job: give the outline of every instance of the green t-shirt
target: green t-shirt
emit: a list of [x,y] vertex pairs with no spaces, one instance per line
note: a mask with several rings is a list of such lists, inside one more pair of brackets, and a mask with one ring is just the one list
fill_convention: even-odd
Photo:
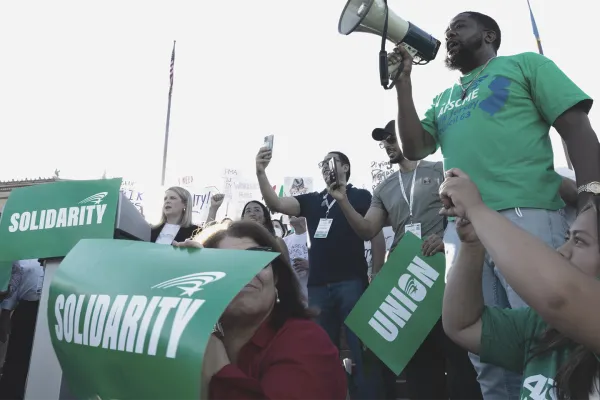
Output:
[[523,375],[523,379],[520,399],[552,399],[556,398],[553,388],[554,384],[554,378],[559,367],[567,358],[571,351],[567,348],[561,351],[547,352],[530,360],[536,345],[536,339],[543,335],[548,326],[535,311],[530,308],[510,309],[503,309],[492,307],[485,307],[482,317],[482,324],[481,343],[479,355],[482,362],[492,364]]
[[550,127],[562,113],[581,102],[586,112],[591,108],[592,100],[576,85],[549,59],[536,53],[524,53],[512,56],[504,56],[493,58],[478,77],[483,65],[460,79],[464,87],[477,77],[468,90],[465,99],[461,100],[462,90],[460,85],[455,84],[436,97],[422,122],[423,127],[434,137],[443,154],[445,169],[459,168],[466,172],[477,185],[486,204],[492,209],[499,210],[521,207],[555,210],[565,206],[558,193],[561,178],[554,170],[552,149],[549,133]]

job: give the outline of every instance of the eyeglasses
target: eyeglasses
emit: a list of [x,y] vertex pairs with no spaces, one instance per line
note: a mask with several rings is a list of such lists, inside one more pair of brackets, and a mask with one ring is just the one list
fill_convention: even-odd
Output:
[[386,143],[391,145],[397,143],[397,139],[395,135],[390,135],[378,144],[381,149],[385,148]]
[[319,170],[320,169],[322,169],[326,167],[329,168],[329,161],[332,159],[336,160],[337,163],[338,159],[334,157],[331,158],[328,158],[318,163]]

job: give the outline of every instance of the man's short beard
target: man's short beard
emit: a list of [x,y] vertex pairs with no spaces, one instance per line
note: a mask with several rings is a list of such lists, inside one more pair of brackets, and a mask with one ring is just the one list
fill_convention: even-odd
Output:
[[483,38],[481,37],[474,40],[461,46],[461,47],[452,59],[448,54],[445,59],[445,64],[448,69],[453,70],[458,70],[464,73],[470,71],[478,66],[477,61],[474,53],[483,46]]
[[391,164],[398,164],[406,158],[402,155],[404,154],[398,154],[393,158],[395,159],[390,159],[389,162]]

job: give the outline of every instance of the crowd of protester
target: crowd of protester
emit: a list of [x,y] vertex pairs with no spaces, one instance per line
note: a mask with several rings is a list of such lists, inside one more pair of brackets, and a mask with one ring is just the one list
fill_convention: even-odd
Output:
[[[350,157],[340,151],[329,151],[316,163],[323,174],[324,191],[279,198],[266,174],[275,150],[265,147],[256,154],[256,175],[263,198],[247,202],[238,221],[224,220],[210,228],[225,197],[213,195],[207,222],[202,228],[192,224],[190,193],[177,186],[166,190],[161,222],[152,229],[152,242],[165,245],[269,251],[280,253],[230,302],[206,348],[202,376],[203,399],[395,399],[402,396],[412,399],[598,399],[600,395],[600,318],[595,314],[600,305],[600,144],[587,116],[593,101],[549,59],[534,52],[498,57],[502,31],[493,19],[477,12],[464,12],[453,18],[446,31],[447,68],[461,72],[459,81],[437,95],[423,119],[418,118],[412,95],[412,56],[400,45],[389,55],[392,62],[402,62],[402,71],[396,79],[399,117],[370,133],[397,169],[372,192],[352,186]],[[369,352],[344,321],[384,264],[386,252],[382,229],[388,225],[395,231],[391,253],[408,231],[422,239],[422,256],[445,254],[447,279],[441,316],[403,371],[407,390],[399,394],[396,375]],[[0,398],[22,398],[27,371],[18,360],[28,361],[32,338],[23,333],[35,318],[43,274],[38,262],[15,262],[13,278],[1,306],[0,342],[6,343],[11,330],[4,372],[0,382]],[[549,132],[553,126],[564,140],[574,168],[573,176],[555,171]],[[364,254],[364,241],[372,242],[373,263],[370,272]],[[443,163],[423,160],[441,148]],[[274,212],[289,216],[289,226],[271,217]],[[343,363],[340,351],[349,353]]]

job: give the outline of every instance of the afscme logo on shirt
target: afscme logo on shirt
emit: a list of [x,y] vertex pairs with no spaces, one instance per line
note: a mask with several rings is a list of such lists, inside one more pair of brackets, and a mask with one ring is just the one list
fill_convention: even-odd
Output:
[[522,399],[556,399],[555,383],[552,378],[548,378],[540,374],[529,376],[523,380],[523,388]]
[[431,288],[440,276],[440,274],[420,258],[415,256],[405,273],[399,277],[397,285],[393,287],[389,294],[374,314],[369,321],[369,325],[384,339],[389,342],[394,341],[398,335],[400,329],[404,328],[419,305],[427,296],[427,288]]
[[101,224],[103,219],[107,204],[101,204],[103,200],[107,197],[108,192],[99,192],[80,201],[78,206],[65,207],[56,209],[49,209],[29,211],[25,211],[21,213],[13,213],[10,217],[10,221],[9,232],[43,230],[68,227]]

